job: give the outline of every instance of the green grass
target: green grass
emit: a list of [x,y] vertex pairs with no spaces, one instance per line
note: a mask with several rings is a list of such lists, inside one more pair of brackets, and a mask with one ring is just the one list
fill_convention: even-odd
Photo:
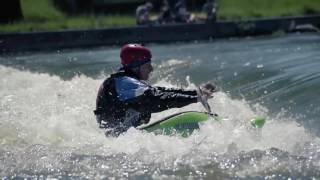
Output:
[[56,9],[50,0],[21,0],[21,3],[24,19],[23,21],[5,24],[0,26],[0,32],[13,32],[36,31],[56,30],[67,29],[87,29],[109,27],[126,26],[135,25],[135,20],[134,16],[126,15],[108,15],[98,16],[90,15],[72,16],[68,16]]
[[[133,14],[131,15],[120,14],[116,15],[106,15],[96,16],[92,15],[70,16],[72,17],[66,15],[60,11],[52,4],[51,0],[21,0],[21,3],[24,19],[23,21],[0,25],[0,32],[10,32],[33,31],[58,30],[65,29],[87,29],[109,27],[128,26],[135,25],[135,18]],[[218,19],[236,20],[241,19],[263,17],[269,17],[286,16],[307,14],[307,12],[316,12],[320,15],[320,0],[244,0],[218,0],[219,4]]]
[[135,20],[133,17],[126,15],[98,16],[94,16],[88,15],[90,16],[67,17],[60,18],[55,20],[39,21],[25,21],[17,22],[10,24],[1,25],[0,32],[14,32],[35,31],[58,30],[65,29],[96,29],[106,27],[113,27],[126,26],[135,25]]
[[243,19],[248,18],[267,17],[290,16],[298,15],[302,15],[306,14],[311,11],[320,14],[320,0],[219,0],[219,8],[218,15],[219,19]]
[[66,18],[66,17],[63,13],[59,11],[55,8],[50,0],[20,0],[21,4],[22,11],[24,18],[25,21],[28,22],[38,22],[51,21],[55,21],[60,20]]

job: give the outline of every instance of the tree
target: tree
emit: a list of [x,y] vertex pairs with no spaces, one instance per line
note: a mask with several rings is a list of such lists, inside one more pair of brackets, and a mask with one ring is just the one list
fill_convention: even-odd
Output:
[[4,0],[6,1],[1,1],[0,6],[0,23],[7,23],[15,21],[20,20],[23,18],[21,7],[20,0]]

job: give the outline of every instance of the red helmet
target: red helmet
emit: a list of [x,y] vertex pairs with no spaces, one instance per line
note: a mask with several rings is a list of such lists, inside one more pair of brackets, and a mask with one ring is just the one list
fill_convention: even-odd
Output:
[[125,44],[121,49],[120,58],[121,56],[121,64],[124,66],[138,66],[150,61],[152,57],[150,50],[143,46],[138,44]]

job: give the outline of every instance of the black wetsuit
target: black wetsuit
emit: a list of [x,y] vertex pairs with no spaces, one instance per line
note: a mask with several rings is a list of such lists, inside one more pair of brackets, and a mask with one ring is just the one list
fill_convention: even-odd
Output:
[[161,87],[154,87],[149,85],[144,81],[140,80],[132,73],[123,71],[119,71],[108,78],[104,81],[99,90],[96,102],[96,110],[94,111],[100,128],[106,129],[106,135],[110,135],[117,136],[121,133],[126,131],[131,127],[136,127],[144,123],[148,123],[151,117],[151,113],[160,112],[172,108],[179,108],[197,102],[197,92],[193,90],[172,89]]

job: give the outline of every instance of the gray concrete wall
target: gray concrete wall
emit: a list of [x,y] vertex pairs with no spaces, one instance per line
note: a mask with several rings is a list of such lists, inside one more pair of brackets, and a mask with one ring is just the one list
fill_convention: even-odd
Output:
[[43,50],[56,50],[66,48],[76,48],[111,45],[121,45],[125,43],[151,43],[162,43],[182,41],[204,40],[217,38],[236,37],[263,35],[271,34],[276,31],[280,31],[289,32],[294,30],[298,25],[309,24],[320,27],[320,14],[319,16],[297,17],[277,18],[253,20],[234,22],[228,21],[213,23],[183,24],[176,24],[157,26],[141,26],[117,28],[113,28],[90,30],[71,30],[65,31],[43,32],[15,33],[0,34],[0,53],[10,53]]

